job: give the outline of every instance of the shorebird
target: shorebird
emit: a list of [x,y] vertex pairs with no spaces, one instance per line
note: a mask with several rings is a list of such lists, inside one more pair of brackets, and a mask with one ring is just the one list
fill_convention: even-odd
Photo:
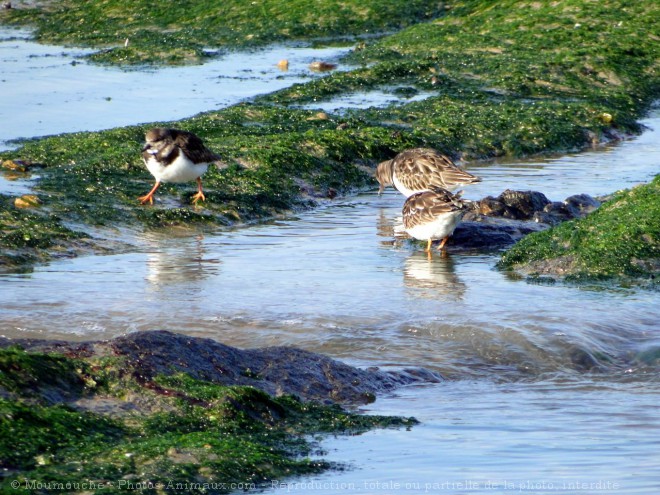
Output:
[[201,176],[206,172],[210,163],[220,163],[220,156],[209,150],[198,136],[190,132],[181,130],[157,127],[149,130],[145,136],[145,144],[142,150],[142,158],[147,168],[157,181],[148,194],[137,198],[142,204],[153,203],[154,194],[162,182],[181,183],[197,180],[198,191],[192,198],[193,205],[200,200],[206,200],[202,190]]
[[455,165],[449,157],[435,150],[428,148],[416,148],[403,151],[390,160],[382,162],[377,166],[376,177],[380,185],[379,192],[380,195],[386,186],[392,185],[403,194],[408,197],[416,193],[428,190],[435,186],[451,191],[461,186],[481,181],[481,179],[467,172]]
[[443,188],[432,186],[432,190],[416,193],[407,198],[403,206],[402,212],[404,229],[409,235],[418,240],[428,240],[426,252],[430,254],[433,240],[442,239],[437,249],[441,251],[463,216],[467,212],[470,201],[461,199],[461,192],[454,194]]

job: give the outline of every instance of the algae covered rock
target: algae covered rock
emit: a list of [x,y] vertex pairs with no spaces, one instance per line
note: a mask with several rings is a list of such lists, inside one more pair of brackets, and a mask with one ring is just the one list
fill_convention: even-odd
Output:
[[[309,457],[314,447],[309,435],[347,433],[356,434],[377,427],[409,427],[417,423],[413,418],[370,416],[349,412],[336,404],[322,404],[314,398],[364,399],[371,393],[401,384],[439,378],[428,372],[412,373],[403,378],[372,370],[359,370],[320,355],[283,347],[243,351],[209,340],[160,331],[136,333],[106,342],[78,342],[0,339],[0,470],[0,492],[34,493],[58,489],[67,493],[121,493],[132,490],[148,493],[222,493],[263,488],[269,480],[319,472],[334,467],[322,459]],[[323,374],[332,377],[319,386]],[[267,394],[264,389],[275,390],[279,396]],[[297,396],[285,394],[297,390]]]
[[660,272],[660,174],[652,182],[619,192],[586,217],[563,223],[549,230],[531,235],[523,239],[503,255],[499,263],[501,268],[519,271],[532,276],[546,275],[564,277],[568,280],[598,279],[643,280],[654,283]]

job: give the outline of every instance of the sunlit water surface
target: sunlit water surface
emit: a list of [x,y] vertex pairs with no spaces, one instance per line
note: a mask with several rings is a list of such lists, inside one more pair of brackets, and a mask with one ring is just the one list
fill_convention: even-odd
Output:
[[[189,232],[107,233],[136,246],[130,252],[109,256],[90,256],[56,262],[28,273],[0,275],[0,334],[11,337],[65,338],[74,340],[103,339],[134,331],[164,329],[211,338],[240,347],[292,345],[323,353],[359,366],[425,366],[445,375],[447,382],[404,389],[380,398],[367,412],[416,416],[423,423],[408,430],[377,430],[357,437],[326,438],[321,444],[328,460],[347,463],[348,469],[312,478],[276,481],[272,492],[327,493],[592,493],[652,494],[660,490],[660,417],[656,411],[660,395],[657,360],[660,355],[658,293],[639,289],[527,284],[493,269],[498,254],[457,254],[427,258],[417,245],[395,237],[403,197],[390,190],[382,196],[370,193],[330,203],[316,210],[261,225],[203,234]],[[585,153],[535,160],[465,165],[485,181],[466,189],[466,196],[474,199],[498,194],[507,188],[541,190],[553,201],[578,193],[601,195],[648,180],[658,172],[660,149],[660,119],[656,113],[644,122],[652,129],[635,140]]]
[[[0,121],[4,123],[0,137],[0,149],[9,147],[8,141],[13,139],[79,131],[92,131],[147,122],[181,119],[200,112],[222,108],[262,93],[269,93],[322,75],[309,70],[309,64],[316,60],[332,61],[350,49],[333,47],[321,49],[291,45],[282,45],[245,52],[229,52],[218,56],[206,64],[181,67],[126,69],[100,66],[87,62],[83,57],[94,50],[44,45],[31,41],[29,31],[0,27],[0,93]],[[277,65],[283,58],[289,61],[288,70],[282,71]]]

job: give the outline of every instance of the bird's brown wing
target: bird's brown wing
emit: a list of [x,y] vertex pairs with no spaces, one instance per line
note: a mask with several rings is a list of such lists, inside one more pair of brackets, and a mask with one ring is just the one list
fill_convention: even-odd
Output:
[[422,224],[429,223],[441,215],[461,210],[464,208],[464,204],[456,195],[452,195],[449,191],[441,190],[443,192],[428,191],[417,193],[409,197],[404,204],[402,211],[404,228],[409,229]]
[[429,189],[431,185],[446,188],[452,188],[459,184],[468,184],[481,181],[481,179],[467,172],[455,165],[449,157],[432,149],[418,148],[402,152],[394,158],[394,171],[398,180],[407,188],[413,190],[422,190]]
[[177,130],[173,133],[174,143],[177,147],[183,150],[193,163],[208,163],[218,161],[222,158],[221,157],[207,148],[199,137],[190,132]]

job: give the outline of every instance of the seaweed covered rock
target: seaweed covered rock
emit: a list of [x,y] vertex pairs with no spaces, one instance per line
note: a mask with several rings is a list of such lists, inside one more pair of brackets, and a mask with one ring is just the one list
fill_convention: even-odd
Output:
[[[73,343],[61,341],[0,339],[0,492],[42,493],[53,489],[70,493],[117,493],[127,491],[215,494],[263,488],[269,480],[320,472],[337,466],[309,455],[314,447],[309,438],[325,433],[360,433],[376,427],[410,427],[418,422],[413,418],[363,415],[308,399],[320,398],[373,399],[369,394],[405,383],[439,378],[427,372],[408,376],[360,370],[312,353],[285,348],[242,351],[213,341],[161,331],[132,334],[111,341]],[[264,389],[299,395],[270,396]]]
[[[660,270],[660,174],[650,183],[617,193],[589,215],[562,223],[548,230],[526,237],[503,255],[499,263],[500,268],[513,269],[534,277],[541,276],[564,277],[569,280],[613,279],[643,281],[654,284]],[[564,212],[581,215],[595,207],[596,203],[583,196],[578,196],[566,201]]]
[[192,337],[167,331],[166,330],[132,333],[109,341],[79,342],[36,340],[4,341],[5,346],[11,342],[30,350],[74,356],[88,359],[98,356],[110,355],[121,358],[123,365],[123,372],[143,383],[151,382],[155,376],[185,373],[195,379],[226,385],[252,386],[272,395],[294,395],[305,400],[360,403],[372,402],[375,395],[410,383],[435,382],[442,380],[440,376],[422,368],[387,371],[376,369],[360,369],[319,354],[291,347],[271,347],[256,349],[238,349],[207,338]]

